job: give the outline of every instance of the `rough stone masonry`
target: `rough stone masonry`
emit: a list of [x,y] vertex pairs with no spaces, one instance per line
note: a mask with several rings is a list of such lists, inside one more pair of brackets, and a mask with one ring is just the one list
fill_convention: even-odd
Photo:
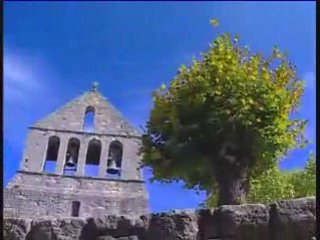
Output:
[[169,213],[160,213],[143,215],[139,217],[107,216],[103,216],[92,218],[62,218],[40,219],[34,220],[23,218],[8,218],[4,219],[4,239],[7,240],[311,240],[315,239],[316,233],[316,207],[315,198],[304,198],[295,200],[281,201],[267,206],[258,204],[231,206],[222,206],[218,208],[212,209],[177,211]]
[[[26,146],[20,168],[4,192],[4,217],[31,218],[35,219],[45,217],[85,217],[98,216],[102,214],[119,214],[127,216],[147,214],[149,210],[148,203],[148,196],[140,167],[140,157],[138,153],[140,146],[141,136],[106,99],[99,92],[96,85],[92,90],[86,92],[35,124],[30,129]],[[49,169],[50,163],[55,169]]]

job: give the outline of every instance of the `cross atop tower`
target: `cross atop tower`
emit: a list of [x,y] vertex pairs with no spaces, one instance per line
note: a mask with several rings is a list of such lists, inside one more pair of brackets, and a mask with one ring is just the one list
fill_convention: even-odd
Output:
[[99,83],[96,81],[92,83],[92,91],[97,91],[98,89]]

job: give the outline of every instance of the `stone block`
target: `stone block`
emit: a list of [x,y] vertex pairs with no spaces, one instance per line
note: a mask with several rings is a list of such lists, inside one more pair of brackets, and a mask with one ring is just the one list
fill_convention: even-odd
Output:
[[153,214],[149,222],[147,237],[148,240],[164,240],[162,239],[171,240],[176,240],[181,239],[188,240],[192,240],[196,239],[197,233],[198,231],[197,216],[196,211],[190,210],[188,211],[178,211],[167,213]]
[[71,218],[69,219],[58,219],[54,221],[53,227],[53,231],[59,240],[79,239],[81,235],[81,232],[83,228],[87,222],[85,219],[77,218]]
[[218,210],[217,208],[214,208],[210,209],[202,209],[198,211],[198,222],[199,230],[197,236],[197,240],[217,239],[220,235],[219,228],[219,221],[217,212]]
[[31,222],[31,231],[27,234],[26,239],[27,240],[56,240],[58,239],[56,234],[53,229],[54,229],[54,222],[51,220],[39,220],[41,219],[34,221]]
[[284,201],[280,201],[270,205],[270,225],[271,239],[276,240],[306,240],[310,239],[316,235],[316,201],[314,197],[309,198],[304,198]]
[[231,206],[233,205],[225,206],[221,206],[217,212],[219,220],[219,227],[220,237],[233,239],[236,240],[253,240],[257,239],[262,240],[268,240],[268,228],[269,218],[268,209],[265,205],[259,204],[247,204],[245,205],[241,205]]
[[106,236],[112,237],[116,239],[124,239],[129,237],[132,238],[139,236],[144,237],[146,230],[146,225],[143,219],[128,218],[123,216],[116,216],[112,215],[110,216],[102,216],[95,218],[89,218],[86,225],[82,231],[82,239],[86,240],[93,239],[100,237],[108,237]]
[[17,219],[11,218],[7,219],[6,219],[3,224],[3,236],[5,240],[25,240],[28,232],[30,231],[31,225],[31,220],[26,219],[22,219],[16,218]]

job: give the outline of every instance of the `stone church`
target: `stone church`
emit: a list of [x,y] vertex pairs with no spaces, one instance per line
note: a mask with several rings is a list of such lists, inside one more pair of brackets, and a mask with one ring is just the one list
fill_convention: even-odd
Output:
[[[148,213],[148,196],[139,163],[141,157],[138,153],[141,142],[141,136],[106,99],[99,93],[96,82],[90,91],[86,92],[30,127],[26,145],[20,168],[4,192],[4,217],[42,218],[49,217],[92,217],[101,214],[106,215],[112,214],[128,216],[137,216]],[[86,128],[88,115],[92,124],[91,128]],[[51,171],[46,167],[51,166]]]

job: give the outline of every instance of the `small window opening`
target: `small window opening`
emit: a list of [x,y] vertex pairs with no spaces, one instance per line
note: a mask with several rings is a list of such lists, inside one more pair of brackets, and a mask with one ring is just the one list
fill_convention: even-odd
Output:
[[80,144],[80,142],[79,140],[75,138],[71,138],[68,143],[68,146],[66,154],[64,169],[64,174],[70,175],[74,175],[76,173],[78,160]]
[[106,176],[109,178],[116,178],[114,179],[120,178],[121,174],[122,157],[123,153],[123,146],[121,142],[116,140],[116,141],[111,142],[109,146],[109,151],[108,156],[107,167]]
[[50,173],[54,173],[56,169],[56,165],[58,156],[60,141],[59,137],[55,136],[51,136],[48,141],[46,156],[44,167],[44,172]]
[[80,206],[80,202],[78,201],[73,201],[72,204],[72,211],[71,216],[74,217],[79,217]]
[[95,109],[93,107],[89,106],[88,108],[87,106],[85,113],[83,126],[83,130],[89,132],[93,132],[94,130],[94,123],[95,113]]
[[87,176],[98,176],[99,174],[99,167],[101,151],[101,142],[98,140],[94,139],[89,142],[89,143],[86,156],[86,161],[85,172]]

